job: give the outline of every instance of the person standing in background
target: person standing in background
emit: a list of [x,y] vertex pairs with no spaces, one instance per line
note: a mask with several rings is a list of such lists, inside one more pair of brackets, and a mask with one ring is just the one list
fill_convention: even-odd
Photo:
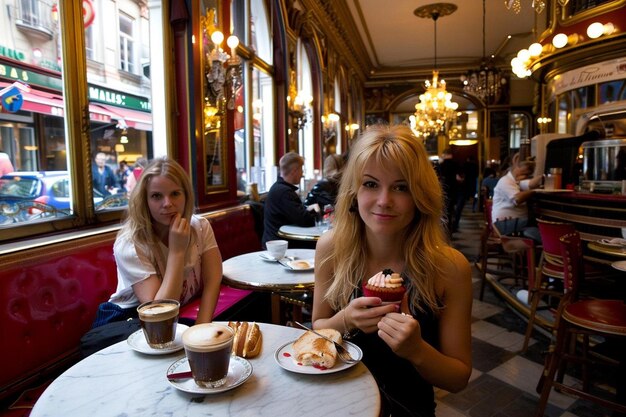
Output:
[[126,187],[127,193],[131,194],[131,192],[135,187],[143,171],[148,164],[148,162],[146,158],[141,157],[136,160],[134,169],[132,171],[128,176],[126,182]]
[[14,167],[9,157],[9,155],[4,152],[0,151],[0,176],[4,175],[8,173],[14,172]]
[[93,188],[99,192],[104,196],[111,194],[111,192],[116,186],[117,180],[113,171],[106,163],[107,158],[106,154],[102,152],[98,152],[95,156],[94,160],[94,164],[92,164],[92,174]]
[[455,212],[455,208],[460,191],[460,180],[462,180],[460,176],[460,169],[459,165],[454,159],[452,149],[446,148],[442,154],[442,160],[438,166],[438,173],[445,200],[445,216],[449,236],[454,232]]

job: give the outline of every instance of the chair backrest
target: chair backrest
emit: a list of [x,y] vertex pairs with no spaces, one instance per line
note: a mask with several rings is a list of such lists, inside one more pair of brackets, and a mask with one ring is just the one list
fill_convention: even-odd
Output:
[[564,291],[571,294],[574,298],[577,295],[579,282],[582,278],[583,270],[583,256],[580,235],[576,230],[575,232],[564,235],[559,239],[563,263],[564,275]]
[[542,241],[543,253],[544,260],[549,263],[561,266],[563,265],[561,250],[560,239],[561,236],[572,233],[576,231],[575,226],[571,223],[546,221],[548,220],[537,219],[538,226]]
[[492,214],[493,200],[489,198],[485,198],[484,201],[484,216],[485,222],[489,225],[493,224],[492,223]]

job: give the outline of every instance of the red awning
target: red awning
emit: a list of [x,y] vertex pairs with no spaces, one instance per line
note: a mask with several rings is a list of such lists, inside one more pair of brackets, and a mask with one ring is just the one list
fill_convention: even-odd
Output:
[[[127,127],[150,131],[152,130],[152,115],[149,113],[103,104],[93,102],[89,104],[90,120],[97,122],[109,123],[113,121],[119,121],[123,120]],[[21,110],[62,117],[64,116],[64,105],[63,96],[35,89],[31,87],[31,92],[20,91],[24,100],[22,106]],[[0,90],[12,84],[0,82]]]
[[113,118],[119,121],[119,120],[123,119],[127,126],[136,129],[150,131],[152,130],[152,114],[150,113],[105,104],[95,103],[94,104],[114,114]]

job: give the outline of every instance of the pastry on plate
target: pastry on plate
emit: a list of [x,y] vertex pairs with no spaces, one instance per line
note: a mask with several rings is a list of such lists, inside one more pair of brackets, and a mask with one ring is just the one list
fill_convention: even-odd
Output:
[[[337,352],[335,344],[309,331],[307,331],[300,336],[292,345],[294,352],[294,359],[300,364],[307,366],[311,366],[322,369],[327,369],[331,368],[335,365],[337,357]],[[332,329],[318,329],[317,332],[340,344],[342,343],[342,337],[338,330]]]
[[257,356],[260,352],[262,344],[262,334],[257,323],[241,322],[235,322],[231,321],[227,324],[234,330],[235,334],[233,341],[232,353],[237,356],[244,358],[252,358]]

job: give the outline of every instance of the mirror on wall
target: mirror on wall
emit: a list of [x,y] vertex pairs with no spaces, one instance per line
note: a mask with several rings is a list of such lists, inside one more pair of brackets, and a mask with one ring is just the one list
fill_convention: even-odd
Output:
[[218,0],[201,0],[200,4],[201,8],[200,27],[201,32],[202,80],[203,103],[202,120],[202,145],[205,158],[205,176],[206,192],[210,193],[228,186],[225,119],[225,110],[226,104],[225,91],[227,75],[225,66],[230,56],[223,49],[224,37],[219,28],[218,21],[220,13]]

